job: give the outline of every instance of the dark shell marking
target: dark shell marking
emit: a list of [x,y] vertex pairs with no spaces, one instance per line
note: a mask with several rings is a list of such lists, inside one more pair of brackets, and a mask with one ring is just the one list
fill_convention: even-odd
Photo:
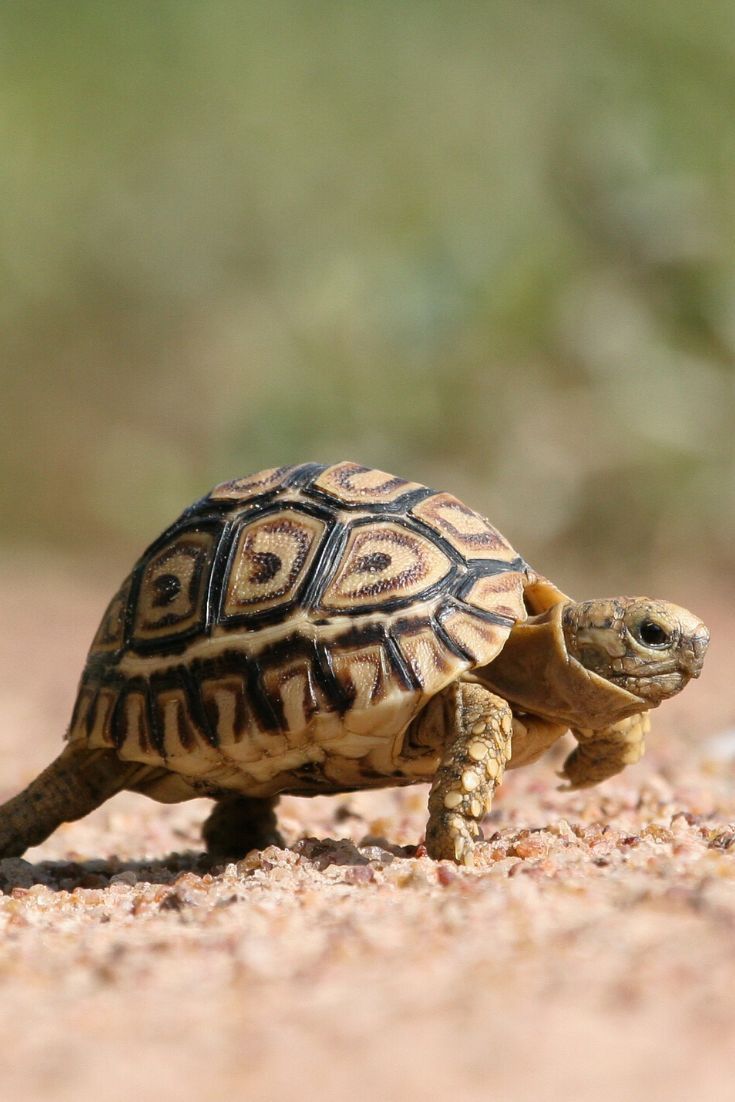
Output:
[[525,616],[523,597],[529,568],[495,529],[456,498],[351,462],[325,467],[314,464],[277,468],[222,484],[190,508],[147,550],[107,609],[91,648],[70,727],[70,738],[117,748],[122,756],[238,788],[232,777],[247,775],[239,790],[295,790],[308,777],[325,777],[324,787],[339,785],[339,777],[365,777],[389,766],[375,746],[397,737],[426,700],[467,669],[490,662],[503,645],[512,624]]
[[150,558],[141,576],[133,622],[133,641],[145,643],[168,639],[183,632],[199,629],[203,625],[204,598],[208,583],[215,543],[214,532],[195,530],[179,535],[173,543]]
[[394,522],[372,521],[352,529],[332,580],[321,596],[320,609],[336,612],[364,611],[397,602],[404,605],[442,581],[452,569],[452,562],[435,542]]
[[221,611],[222,619],[227,620],[249,614],[259,614],[293,602],[305,580],[327,528],[326,521],[286,507],[276,512],[254,518],[243,523],[233,547]]

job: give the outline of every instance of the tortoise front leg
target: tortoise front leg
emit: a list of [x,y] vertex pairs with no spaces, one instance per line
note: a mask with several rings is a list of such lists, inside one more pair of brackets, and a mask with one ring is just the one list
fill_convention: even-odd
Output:
[[213,856],[241,858],[254,849],[263,849],[270,845],[283,846],[283,839],[278,831],[275,810],[278,798],[258,798],[235,795],[219,799],[203,826],[202,833],[208,853]]
[[636,763],[643,755],[646,735],[650,728],[650,719],[647,713],[639,713],[599,731],[585,730],[572,730],[573,735],[579,740],[579,745],[569,754],[559,775],[568,781],[568,785],[562,787],[565,791],[593,786],[621,772],[627,765]]
[[436,859],[448,859],[471,867],[474,863],[475,842],[483,838],[479,824],[490,808],[493,792],[500,781],[511,752],[512,714],[508,703],[476,682],[468,680],[452,684],[436,700],[434,707],[443,707],[445,735],[443,758],[433,782],[429,798],[429,817],[426,834],[426,848],[430,856]]

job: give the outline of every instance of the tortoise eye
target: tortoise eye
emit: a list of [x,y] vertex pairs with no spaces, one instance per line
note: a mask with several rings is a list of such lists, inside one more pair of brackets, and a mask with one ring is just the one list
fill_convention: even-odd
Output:
[[660,625],[650,620],[645,620],[640,625],[638,631],[639,638],[644,645],[653,647],[667,645],[670,641],[670,637],[668,632]]

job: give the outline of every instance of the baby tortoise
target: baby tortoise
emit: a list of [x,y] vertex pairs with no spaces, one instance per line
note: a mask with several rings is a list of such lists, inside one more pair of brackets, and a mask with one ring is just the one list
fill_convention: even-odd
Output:
[[120,790],[134,790],[166,803],[207,795],[217,802],[202,831],[209,853],[234,857],[279,840],[274,810],[279,794],[310,795],[431,781],[426,846],[429,855],[471,865],[483,818],[505,769],[530,764],[570,728],[578,742],[562,771],[571,789],[598,783],[641,758],[650,710],[699,675],[709,638],[706,626],[690,612],[664,601],[633,597],[573,602],[530,568],[495,528],[454,496],[352,462],[281,467],[221,484],[190,508],[144,553],[109,605],[90,649],[63,752],[25,791],[0,808],[0,857],[15,856],[44,840],[60,823],[78,819]]

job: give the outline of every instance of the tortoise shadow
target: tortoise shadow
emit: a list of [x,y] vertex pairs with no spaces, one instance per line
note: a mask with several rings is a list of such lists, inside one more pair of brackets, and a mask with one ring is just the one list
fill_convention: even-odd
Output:
[[143,883],[172,884],[181,874],[190,872],[200,876],[212,872],[215,866],[221,867],[221,860],[216,861],[205,853],[186,852],[173,852],[158,859],[125,860],[115,856],[82,860],[44,860],[33,863],[20,858],[7,858],[0,861],[0,891],[7,894],[15,890],[26,890],[40,884],[49,890],[72,892],[78,888],[105,889],[112,883],[134,884]]
[[[241,874],[248,875],[259,869],[267,871],[279,863],[278,853],[294,854],[302,862],[320,871],[332,865],[353,866],[366,866],[376,859],[387,865],[397,859],[407,859],[416,856],[416,847],[394,845],[382,837],[366,836],[358,845],[347,839],[305,837],[282,850],[274,847],[261,851],[253,850],[245,858],[236,856],[230,858],[192,851],[174,851],[160,858],[129,860],[114,856],[81,860],[45,860],[34,863],[21,858],[0,858],[0,893],[24,892],[40,884],[49,891],[73,892],[78,888],[104,890],[117,882],[131,886],[142,883],[173,885],[180,876],[189,873],[199,876],[220,875],[228,865],[235,864]],[[287,863],[292,863],[294,857],[288,857]]]

